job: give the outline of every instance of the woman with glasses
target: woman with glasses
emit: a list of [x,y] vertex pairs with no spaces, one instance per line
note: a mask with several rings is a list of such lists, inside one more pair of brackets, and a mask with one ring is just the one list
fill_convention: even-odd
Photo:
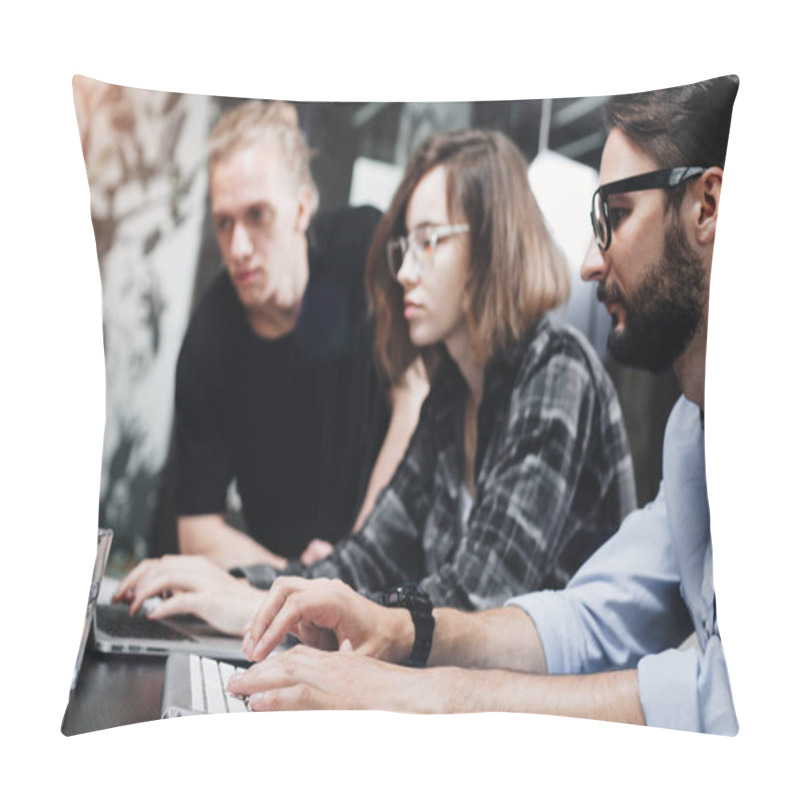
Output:
[[[526,164],[517,148],[500,132],[470,131],[433,137],[414,154],[390,206],[379,225],[367,262],[367,285],[375,317],[376,354],[389,383],[396,383],[421,355],[431,386],[408,450],[360,531],[337,545],[330,556],[308,567],[291,561],[286,573],[308,577],[338,578],[365,594],[380,593],[411,582],[426,602],[469,609],[497,606],[516,594],[563,586],[588,556],[611,535],[636,504],[632,467],[620,407],[611,382],[591,346],[578,334],[551,321],[546,314],[568,298],[568,273],[528,185]],[[264,564],[241,568],[251,583],[210,598],[200,579],[187,568],[180,579],[175,570],[150,562],[128,578],[122,592],[137,607],[146,596],[177,588],[182,590],[163,603],[156,616],[190,611],[239,634],[260,602],[251,587],[268,588],[278,573]]]

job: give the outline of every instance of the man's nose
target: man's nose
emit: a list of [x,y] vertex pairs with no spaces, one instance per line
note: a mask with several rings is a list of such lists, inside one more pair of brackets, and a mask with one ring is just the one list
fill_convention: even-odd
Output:
[[251,239],[245,225],[240,223],[235,222],[231,242],[231,249],[232,255],[236,258],[245,258],[252,254],[253,248]]
[[600,281],[605,277],[608,267],[605,259],[595,239],[593,238],[584,258],[580,272],[581,278],[585,281]]

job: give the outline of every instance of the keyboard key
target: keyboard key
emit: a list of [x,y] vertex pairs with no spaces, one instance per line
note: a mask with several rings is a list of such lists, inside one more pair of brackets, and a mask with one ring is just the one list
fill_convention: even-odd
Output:
[[243,673],[246,669],[224,662],[219,662],[212,658],[189,654],[189,671],[191,707],[196,712],[207,713],[250,712],[247,700],[227,692],[227,683],[231,676],[238,673]]
[[224,713],[228,711],[225,699],[225,695],[220,678],[218,663],[212,659],[207,658],[203,658],[201,662],[205,688],[206,707],[207,713]]
[[223,688],[225,689],[225,695],[227,702],[229,712],[243,712],[250,710],[242,698],[227,691],[227,685],[230,678],[235,674],[243,671],[227,663],[219,662],[219,670]]
[[206,713],[205,693],[203,686],[203,677],[200,657],[192,653],[189,657],[191,693],[191,705],[194,710]]

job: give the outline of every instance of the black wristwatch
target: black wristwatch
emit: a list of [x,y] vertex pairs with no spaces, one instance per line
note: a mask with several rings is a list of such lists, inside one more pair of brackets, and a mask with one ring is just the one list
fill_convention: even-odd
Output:
[[431,650],[434,628],[433,605],[428,595],[415,584],[407,583],[380,596],[380,604],[387,607],[399,607],[406,608],[411,614],[415,629],[415,640],[411,653],[408,658],[403,661],[404,665],[415,667],[422,667],[426,666]]

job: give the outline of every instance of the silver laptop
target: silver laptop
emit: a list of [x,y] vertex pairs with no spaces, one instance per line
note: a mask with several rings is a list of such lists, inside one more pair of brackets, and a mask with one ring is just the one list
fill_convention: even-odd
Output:
[[[95,649],[102,652],[164,657],[173,652],[195,653],[221,659],[244,662],[241,638],[222,634],[198,618],[191,616],[178,616],[165,620],[151,620],[141,613],[131,616],[127,605],[107,602],[114,593],[114,581],[105,577],[101,586],[96,588],[94,578],[90,603],[92,607],[87,609],[87,621],[91,616],[91,628]],[[102,561],[101,574],[104,570],[112,535],[111,530],[101,530],[98,534],[98,552],[95,568]]]

